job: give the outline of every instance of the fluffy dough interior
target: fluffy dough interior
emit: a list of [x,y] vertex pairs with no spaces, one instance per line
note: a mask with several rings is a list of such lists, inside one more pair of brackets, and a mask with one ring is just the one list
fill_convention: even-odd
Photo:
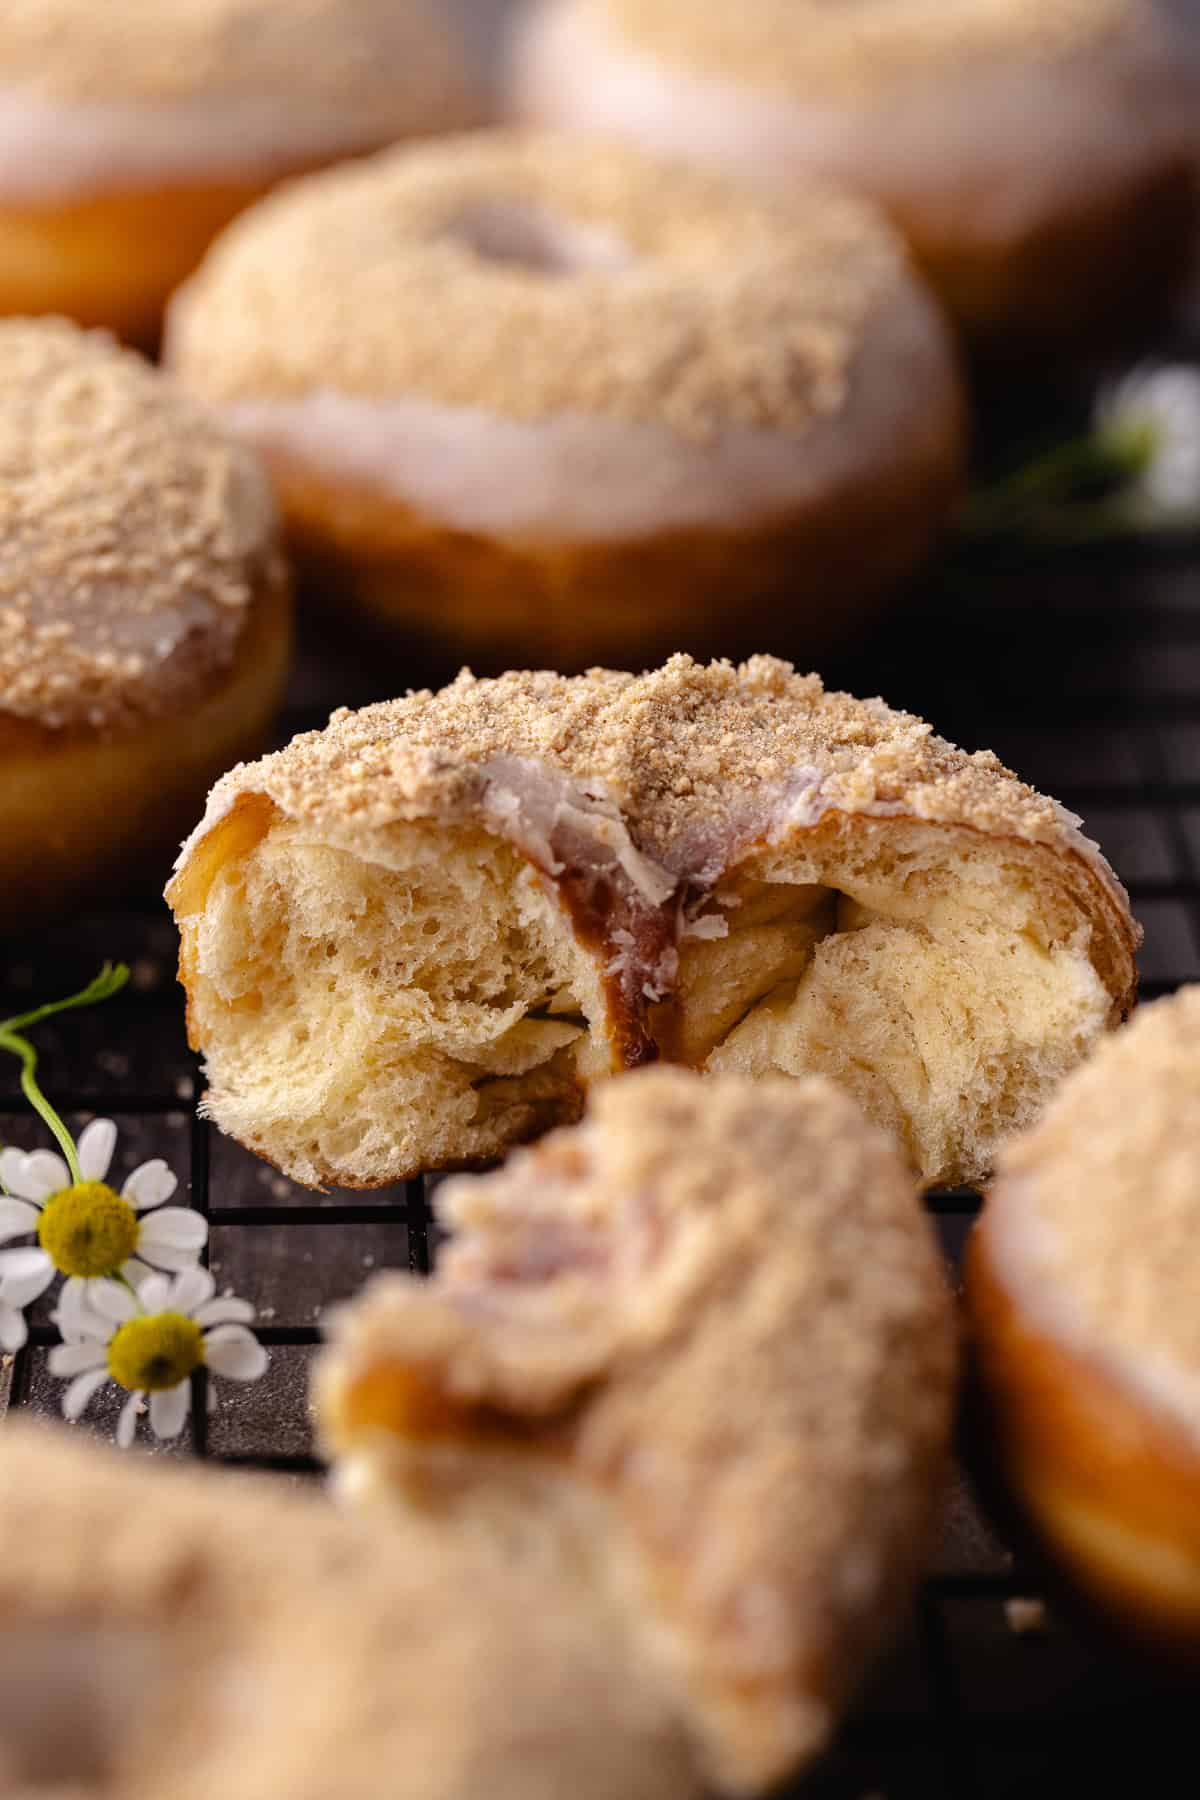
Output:
[[[222,858],[199,909],[183,909],[184,967],[209,1065],[211,1111],[221,1126],[302,1181],[374,1185],[418,1169],[494,1158],[513,1142],[578,1115],[587,1082],[614,1069],[605,988],[613,951],[579,943],[552,884],[505,840],[472,826],[395,825],[334,840],[276,815],[247,853]],[[976,1181],[990,1170],[998,1140],[1031,1121],[1059,1077],[1081,1059],[1108,1022],[1113,1004],[1089,957],[1090,926],[1049,857],[1027,846],[913,821],[841,821],[747,858],[714,887],[681,942],[677,996],[649,1009],[649,1025],[663,1056],[710,1070],[825,1072],[849,1091],[869,1117],[896,1133],[926,1182]]]
[[362,836],[353,850],[279,821],[245,858],[225,863],[212,882],[204,910],[185,931],[185,960],[194,954],[201,986],[194,998],[209,1029],[210,1110],[224,1128],[300,1180],[372,1185],[395,1178],[398,1168],[492,1158],[511,1141],[579,1116],[590,1047],[589,1026],[603,1019],[599,978],[536,871],[505,842],[478,829],[454,833],[414,824]]

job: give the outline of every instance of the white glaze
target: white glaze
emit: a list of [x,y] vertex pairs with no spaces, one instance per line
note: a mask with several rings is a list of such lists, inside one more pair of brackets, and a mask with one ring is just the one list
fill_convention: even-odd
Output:
[[986,242],[1020,236],[1036,222],[1159,160],[1164,148],[1196,143],[1196,110],[1200,97],[1195,55],[1183,41],[1173,42],[1165,21],[1150,22],[1081,53],[1058,59],[989,61],[882,90],[835,104],[815,96],[791,99],[668,67],[616,38],[590,0],[543,0],[515,41],[508,74],[512,110],[530,120],[632,139],[651,150],[710,163],[785,196],[802,174],[820,175],[862,189],[901,214],[918,208],[924,229]]
[[[951,352],[942,322],[916,283],[904,285],[866,324],[866,340],[852,362],[844,407],[795,433],[731,429],[709,443],[685,439],[661,425],[570,414],[533,425],[473,409],[449,407],[413,395],[370,398],[320,388],[298,398],[248,398],[222,408],[223,421],[265,453],[291,457],[312,471],[361,485],[453,528],[531,538],[541,543],[609,541],[676,528],[735,525],[831,504],[846,484],[878,468],[891,468],[908,452],[916,469],[926,466],[925,440],[942,441],[953,388]],[[192,328],[186,292],[172,305],[168,327],[168,362]]]

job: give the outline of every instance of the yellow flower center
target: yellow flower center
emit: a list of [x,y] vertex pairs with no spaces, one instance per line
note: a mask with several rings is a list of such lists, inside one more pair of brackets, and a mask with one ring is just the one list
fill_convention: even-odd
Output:
[[164,1312],[159,1314],[132,1318],[120,1327],[109,1344],[107,1356],[109,1372],[115,1381],[127,1390],[162,1390],[175,1387],[204,1362],[203,1329],[194,1321],[176,1312]]
[[69,1277],[92,1279],[115,1275],[137,1248],[139,1229],[137,1216],[132,1206],[103,1182],[83,1182],[58,1191],[47,1200],[39,1218],[37,1231],[40,1244],[60,1273]]

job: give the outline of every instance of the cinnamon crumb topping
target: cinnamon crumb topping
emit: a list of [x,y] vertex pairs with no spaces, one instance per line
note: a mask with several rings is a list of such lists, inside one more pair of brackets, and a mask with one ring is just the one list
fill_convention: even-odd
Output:
[[622,810],[637,848],[679,874],[704,866],[713,848],[761,831],[764,815],[789,807],[906,814],[995,834],[1071,848],[1085,843],[1060,805],[1023,783],[989,751],[967,753],[934,734],[925,721],[875,700],[825,690],[820,678],[763,655],[737,667],[724,661],[703,665],[680,653],[661,668],[638,676],[599,668],[573,679],[548,672],[515,672],[484,681],[465,670],[445,689],[333,715],[325,730],[301,735],[275,755],[232,771],[214,789],[208,814],[221,815],[241,792],[264,792],[288,815],[326,825],[380,826],[401,819],[440,816],[478,804],[483,769],[495,757],[530,758],[605,793]]
[[890,230],[866,203],[815,189],[795,194],[786,207],[753,199],[710,175],[655,161],[629,149],[537,134],[496,133],[402,150],[302,181],[250,211],[224,236],[174,307],[170,355],[192,387],[218,402],[301,393],[326,385],[367,396],[416,396],[530,422],[581,412],[661,425],[701,440],[730,425],[794,431],[840,410],[872,309],[908,281],[902,253]]
[[749,0],[730,6],[696,4],[694,0],[596,0],[628,42],[670,63],[722,80],[813,96],[868,93],[896,80],[935,76],[965,64],[985,64],[1001,57],[1044,60],[1086,48],[1126,24],[1138,0]]
[[233,657],[257,583],[275,551],[275,513],[265,478],[250,453],[226,440],[140,358],[64,321],[0,321],[0,712],[54,727],[106,728],[165,711]]
[[1104,1042],[1089,1062],[1070,1076],[1038,1125],[1003,1151],[987,1216],[1016,1248],[1026,1250],[1040,1290],[1039,1315],[1068,1324],[1105,1360],[1114,1359],[1152,1383],[1164,1371],[1163,1395],[1182,1402],[1193,1424],[1200,1395],[1200,1309],[1197,1305],[1197,1272],[1200,1267],[1200,984],[1140,1010],[1130,1025]]
[[461,54],[432,0],[170,0],[166,5],[140,0],[9,0],[0,10],[0,84],[30,88],[47,97],[106,103],[122,100],[168,103],[200,97],[240,97],[260,101],[278,97],[298,106],[344,107],[354,142],[384,141],[397,132],[444,124],[448,116],[468,122]]

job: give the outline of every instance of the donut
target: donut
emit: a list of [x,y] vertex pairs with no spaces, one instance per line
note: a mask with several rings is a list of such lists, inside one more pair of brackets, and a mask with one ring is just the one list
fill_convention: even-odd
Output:
[[0,1790],[15,1800],[104,1795],[106,1800],[383,1800],[513,1800],[705,1800],[666,1683],[657,1680],[639,1629],[591,1574],[604,1549],[571,1541],[548,1505],[520,1521],[499,1510],[489,1529],[458,1530],[416,1510],[381,1527],[279,1481],[111,1452],[66,1431],[5,1422],[0,1437]]
[[722,1792],[757,1793],[821,1750],[866,1663],[911,1595],[942,1486],[952,1404],[955,1337],[952,1303],[928,1222],[898,1152],[827,1079],[757,1081],[662,1068],[642,1070],[595,1093],[583,1124],[559,1131],[491,1175],[461,1177],[439,1190],[439,1213],[456,1233],[432,1283],[404,1274],[381,1275],[340,1315],[314,1385],[317,1413],[349,1493],[384,1511],[434,1495],[440,1507],[491,1508],[506,1484],[517,1510],[570,1477],[624,1539],[631,1581],[656,1596],[656,1638],[708,1776]]
[[1068,1079],[1038,1125],[1006,1147],[969,1251],[967,1290],[993,1478],[1081,1597],[1132,1638],[1194,1659],[1200,1650],[1200,1566],[1197,1497],[1200,1492],[1200,1332],[1195,1301],[1200,1223],[1200,985],[1149,1006]]
[[824,643],[855,626],[864,609],[921,560],[958,493],[963,446],[959,386],[944,327],[887,225],[862,203],[815,189],[796,196],[790,214],[711,177],[624,149],[497,132],[418,146],[306,180],[255,209],[223,237],[171,306],[165,356],[178,378],[266,456],[309,585],[338,609],[495,672],[530,661],[564,669],[728,648],[732,640]]
[[12,0],[0,10],[0,313],[62,313],[144,343],[157,337],[164,302],[226,222],[284,176],[378,148],[402,136],[471,124],[479,106],[461,50],[433,0],[173,0],[166,6],[138,0]]
[[339,1488],[359,1514],[249,1478],[132,1467],[43,1430],[5,1424],[0,1439],[0,1783],[6,1791],[90,1791],[97,1766],[110,1800],[280,1800],[480,1800],[702,1800],[714,1790],[753,1795],[813,1756],[911,1590],[945,1471],[956,1349],[951,1303],[929,1228],[898,1154],[827,1081],[714,1081],[662,1068],[610,1084],[581,1128],[562,1132],[500,1174],[454,1185],[445,1207],[462,1232],[431,1283],[384,1277],[338,1323],[318,1383]]
[[0,931],[83,905],[104,906],[141,880],[159,881],[213,779],[239,757],[261,748],[284,683],[290,640],[290,602],[269,480],[249,451],[217,430],[136,355],[62,321],[0,320],[0,830],[5,875],[0,885]]
[[816,174],[869,195],[888,211],[939,294],[978,341],[1061,344],[1081,331],[1101,335],[1161,294],[1183,267],[1195,214],[1195,118],[1200,99],[1194,37],[1161,0],[861,0],[742,0],[737,6],[697,5],[694,0],[539,0],[515,36],[508,71],[511,112],[528,121],[629,138],[651,150],[686,155],[786,197]]
[[657,1058],[711,1071],[825,1073],[850,1091],[868,1117],[894,1132],[925,1182],[976,1181],[991,1168],[998,1141],[1036,1116],[1052,1087],[1133,1004],[1137,933],[1123,889],[1071,814],[1023,784],[987,752],[964,754],[911,715],[832,691],[774,658],[702,666],[681,654],[651,674],[461,676],[448,688],[333,716],[328,727],[220,780],[167,890],[179,927],[191,1042],[207,1058],[209,1111],[220,1127],[301,1182],[372,1186],[427,1169],[488,1161],[519,1140],[576,1117],[587,1085]]

